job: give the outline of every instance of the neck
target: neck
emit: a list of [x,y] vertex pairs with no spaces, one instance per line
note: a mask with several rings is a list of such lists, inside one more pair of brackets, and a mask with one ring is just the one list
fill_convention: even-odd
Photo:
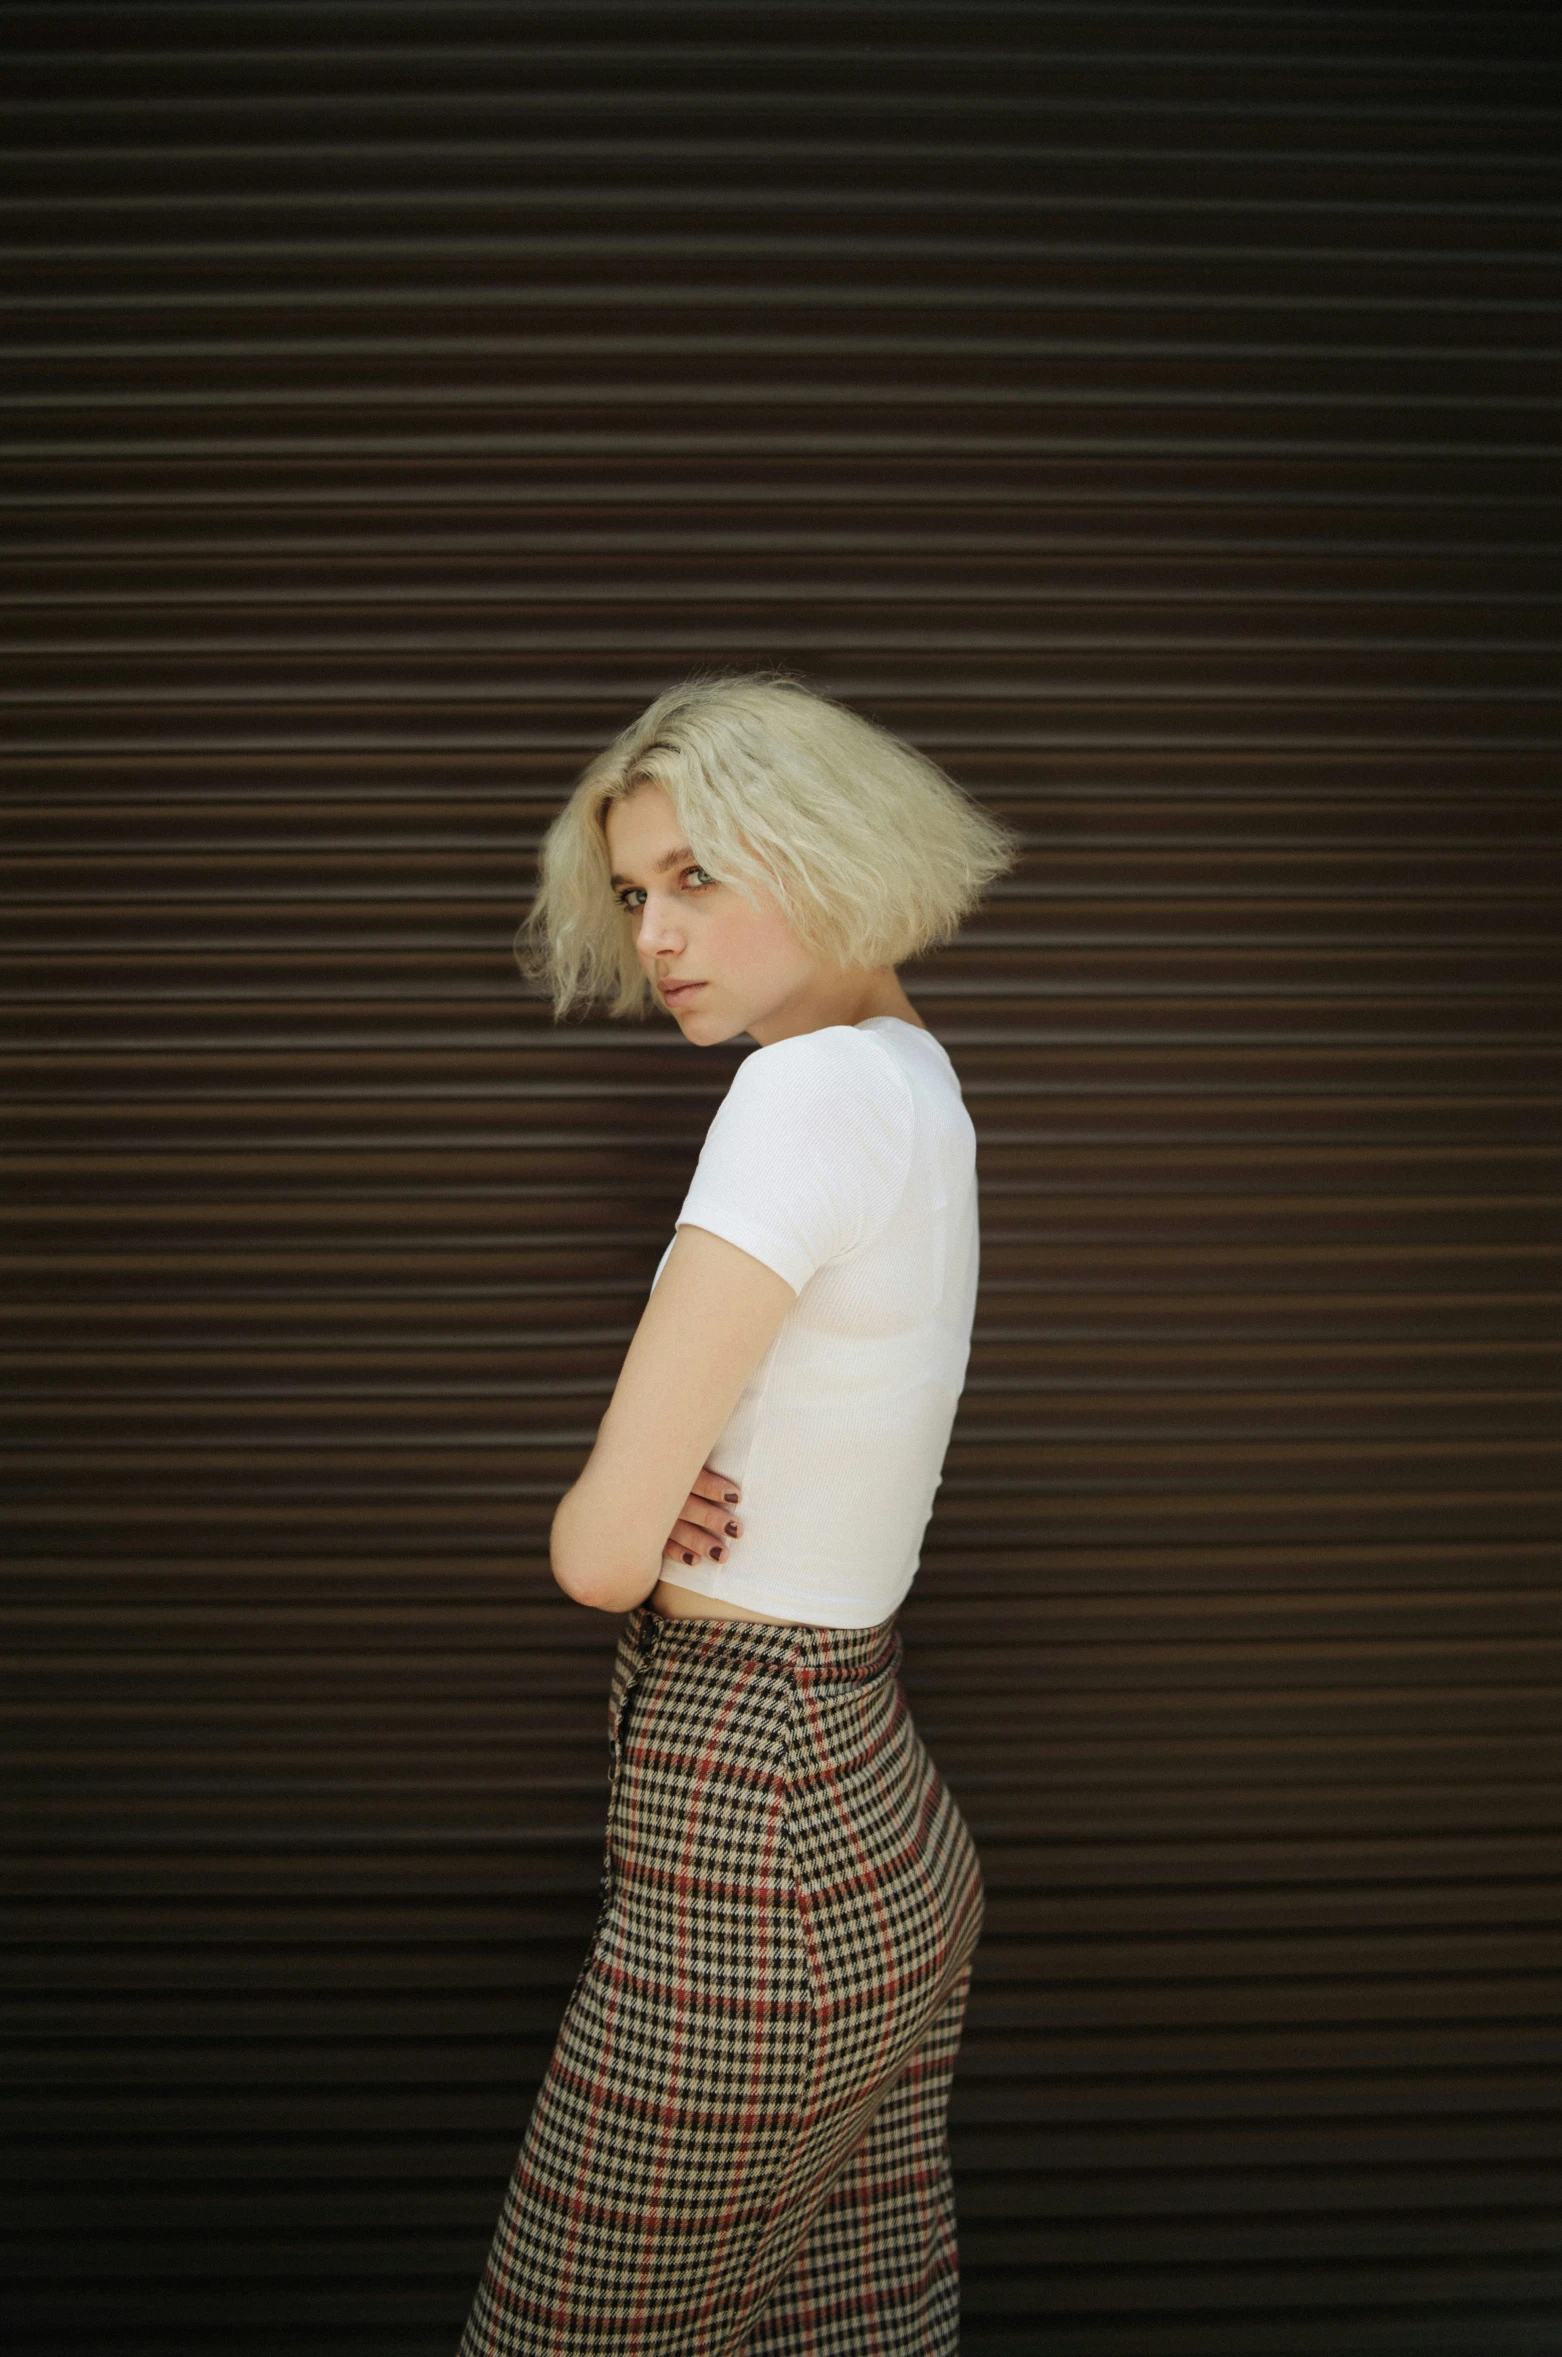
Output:
[[833,1024],[853,1026],[877,1016],[891,1016],[920,1028],[927,1028],[904,991],[893,967],[880,970],[843,973],[830,987],[808,992],[806,1005],[795,1006],[749,1029],[761,1046]]

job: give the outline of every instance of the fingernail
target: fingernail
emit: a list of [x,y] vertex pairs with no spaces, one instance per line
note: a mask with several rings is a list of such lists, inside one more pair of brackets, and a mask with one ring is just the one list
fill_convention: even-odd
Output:
[[738,1501],[738,1493],[734,1491],[724,1493],[724,1502],[735,1505]]
[[712,1546],[710,1550],[710,1554],[713,1560],[721,1560],[724,1552],[723,1548],[718,1544]]
[[692,1553],[684,1552],[683,1559],[686,1564],[692,1565],[694,1559]]
[[735,1538],[739,1533],[738,1525],[734,1522],[728,1522],[726,1525],[727,1534]]

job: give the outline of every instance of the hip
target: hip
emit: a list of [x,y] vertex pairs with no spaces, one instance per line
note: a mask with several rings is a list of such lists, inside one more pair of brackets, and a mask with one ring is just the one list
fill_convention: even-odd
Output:
[[984,1899],[978,1855],[962,1814],[917,1733],[900,1679],[901,1643],[894,1621],[861,1630],[733,1620],[665,1619],[641,1606],[626,1622],[614,1666],[609,1702],[612,1767],[599,1942],[600,1960],[644,1983],[674,1975],[717,1996],[753,1970],[756,1949],[793,1955],[815,2011],[843,2003],[919,2013],[969,1958],[979,1938]]

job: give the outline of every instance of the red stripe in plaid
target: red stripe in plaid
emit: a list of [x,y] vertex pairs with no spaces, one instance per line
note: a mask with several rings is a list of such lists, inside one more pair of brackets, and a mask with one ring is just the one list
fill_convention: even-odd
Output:
[[893,1624],[862,1632],[713,1620],[665,1620],[643,1607],[627,1619],[609,1700],[614,1759],[601,1917],[536,2104],[462,2344],[461,2357],[563,2357],[610,2348],[629,2357],[720,2357],[744,2349],[938,2357],[957,2348],[958,2283],[945,2125],[949,2082],[982,1911],[980,1872],[967,1829],[914,1731],[897,1676],[901,1648]]
[[812,2223],[805,2240],[742,2348],[753,2357],[870,2357],[877,2351],[945,2352],[958,2348],[959,2286],[955,2215],[947,2136],[948,2101],[970,1975],[966,1967],[907,2069],[899,2077]]

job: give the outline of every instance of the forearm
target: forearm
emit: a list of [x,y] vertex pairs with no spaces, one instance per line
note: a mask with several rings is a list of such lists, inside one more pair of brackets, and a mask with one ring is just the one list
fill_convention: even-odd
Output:
[[664,1555],[695,1480],[797,1294],[786,1279],[732,1243],[694,1224],[682,1227],[641,1316],[585,1467],[556,1508],[549,1547],[554,1578],[568,1596],[594,1609],[623,1614],[646,1600],[661,1576]]
[[637,1560],[637,1549],[615,1541],[608,1519],[593,1507],[582,1476],[561,1498],[551,1524],[550,1559],[555,1582],[572,1600],[593,1609],[621,1615],[644,1601],[661,1577],[661,1550],[649,1565]]

